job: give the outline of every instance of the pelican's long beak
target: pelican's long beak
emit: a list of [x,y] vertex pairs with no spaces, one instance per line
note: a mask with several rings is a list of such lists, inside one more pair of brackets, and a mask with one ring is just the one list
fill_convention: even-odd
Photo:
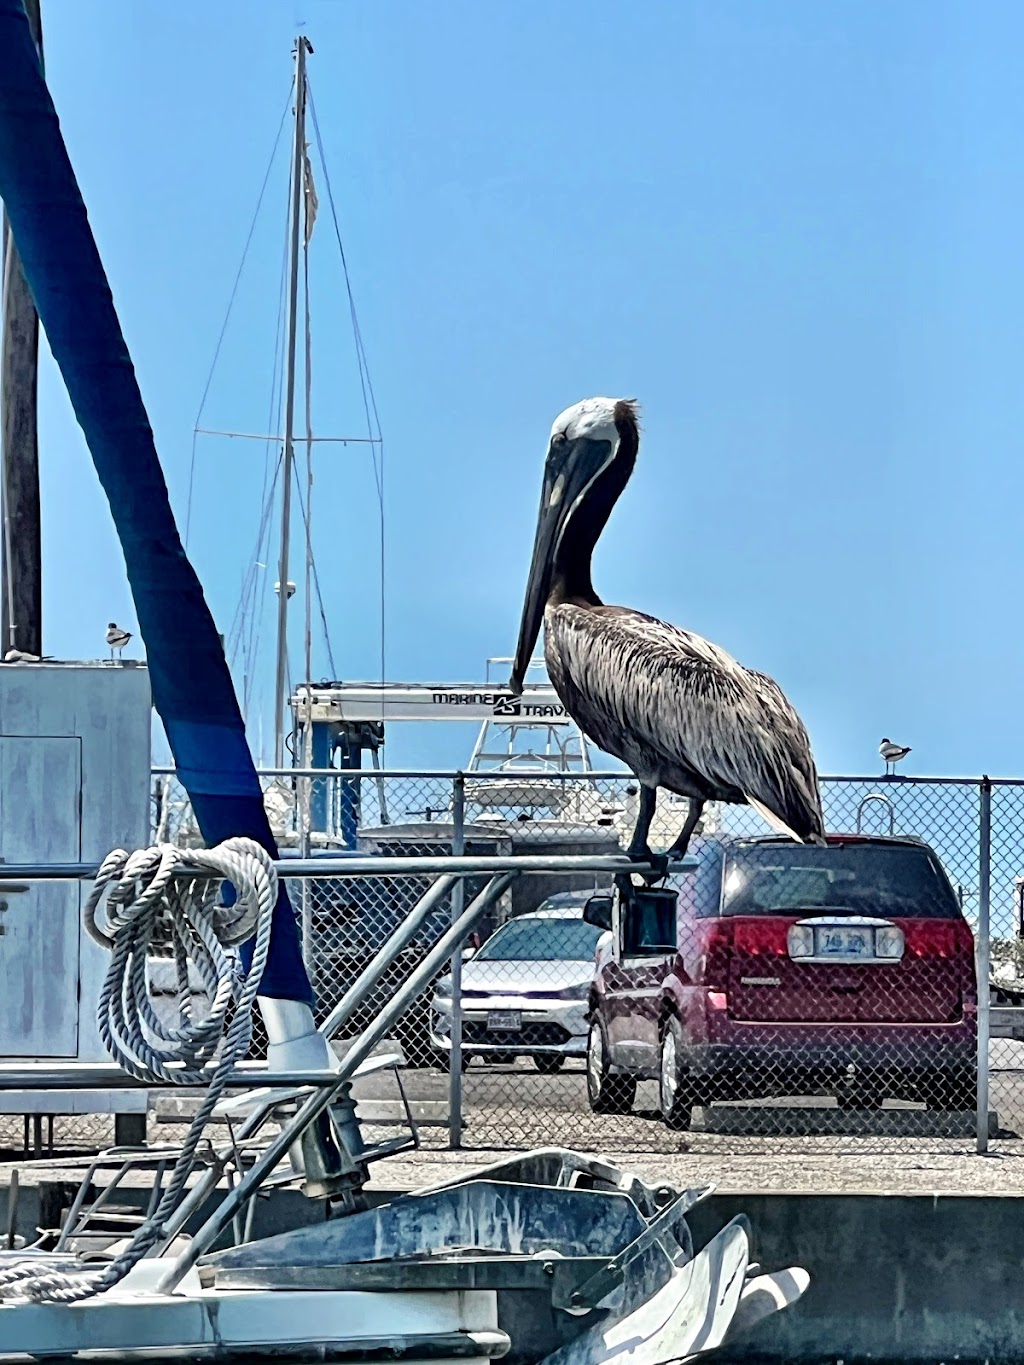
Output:
[[560,551],[566,528],[591,484],[611,461],[614,452],[611,441],[580,438],[552,443],[549,448],[535,538],[517,647],[509,687],[517,695],[522,692],[526,674],[540,631],[547,602],[551,593]]

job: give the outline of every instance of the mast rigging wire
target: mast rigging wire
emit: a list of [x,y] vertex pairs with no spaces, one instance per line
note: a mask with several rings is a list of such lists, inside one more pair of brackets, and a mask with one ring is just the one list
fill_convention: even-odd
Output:
[[[269,542],[269,529],[276,487],[282,460],[280,450],[270,476],[273,441],[268,437],[265,443],[263,482],[261,493],[261,513],[253,555],[245,575],[228,639],[230,659],[233,663],[240,654],[243,668],[242,709],[247,718],[250,710],[260,636],[261,619],[256,607],[260,584],[259,574],[265,566]],[[287,219],[283,239],[274,353],[271,371],[271,388],[267,426],[279,423],[282,398],[280,356],[283,344],[284,322],[284,308],[288,255]],[[265,574],[262,581],[265,597],[267,580]]]
[[198,430],[230,319],[263,201],[277,155],[287,114],[291,105],[295,82],[293,77],[291,81],[272,149],[230,294],[226,311],[209,369],[193,428],[185,527],[185,547],[188,549],[193,498]]
[[[365,438],[313,437],[311,419],[311,343],[309,302],[308,249],[310,222],[308,196],[304,196],[306,213],[304,268],[306,371],[306,489],[296,473],[295,484],[306,533],[306,680],[312,672],[311,586],[315,596],[331,674],[338,676],[311,535],[312,445],[324,441],[369,445],[379,512],[379,553],[380,673],[382,683],[386,677],[386,644],[385,593],[386,537],[384,491],[384,445],[376,399],[360,327],[339,220],[311,86],[306,76],[306,95],[344,278],[367,434]],[[271,519],[282,462],[281,451],[272,465],[271,450],[277,442],[269,435],[266,439],[260,519],[253,558],[246,572],[228,636],[230,658],[234,664],[241,656],[243,713],[250,713],[263,624],[257,605],[261,573],[264,593],[270,585],[264,570],[268,561]],[[186,525],[186,544],[189,532],[194,494],[197,439],[201,434],[248,434],[207,432],[201,423],[271,174],[276,160],[287,115],[295,94],[295,82],[293,77],[229,299],[193,429]],[[283,388],[280,375],[287,256],[287,233],[281,275],[268,432],[280,431]]]
[[386,679],[386,595],[385,590],[386,536],[384,492],[384,468],[385,452],[376,400],[361,331],[332,187],[311,85],[307,74],[307,102],[310,113],[334,231],[343,269],[368,435],[371,439],[371,452],[379,505],[380,643],[380,668],[382,685]]

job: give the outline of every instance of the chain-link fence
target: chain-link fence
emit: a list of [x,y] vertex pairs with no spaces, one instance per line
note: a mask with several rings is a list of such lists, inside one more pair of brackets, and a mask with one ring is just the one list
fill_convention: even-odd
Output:
[[[408,1086],[429,1141],[518,1148],[555,1140],[591,1148],[698,1150],[704,1147],[832,1152],[852,1143],[861,1152],[913,1143],[967,1152],[975,1142],[1024,1136],[1024,980],[1024,783],[900,778],[822,778],[827,828],[851,838],[825,851],[776,839],[750,807],[708,805],[691,847],[699,867],[672,881],[675,897],[616,896],[594,876],[519,876],[452,966],[429,985],[393,1040],[405,1054]],[[517,768],[455,775],[378,773],[266,776],[268,810],[286,858],[291,852],[401,855],[458,852],[498,855],[619,853],[629,841],[639,806],[636,782],[627,774],[561,774]],[[292,894],[322,1018],[430,884],[428,876],[391,876],[297,882]],[[345,1030],[353,1036],[408,973],[452,914],[451,897],[443,899]],[[156,778],[154,824],[160,833],[187,843],[197,836],[171,777]],[[686,818],[688,804],[662,793],[651,834],[654,848],[671,844]],[[387,1109],[370,1079],[361,1098],[369,1115]],[[992,989],[977,990],[976,952]]]

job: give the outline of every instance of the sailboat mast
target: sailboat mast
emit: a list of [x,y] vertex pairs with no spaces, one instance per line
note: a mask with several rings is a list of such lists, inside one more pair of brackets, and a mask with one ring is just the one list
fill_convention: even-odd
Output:
[[277,650],[275,696],[275,767],[284,767],[288,679],[287,674],[287,643],[288,585],[291,501],[294,461],[294,420],[300,248],[300,226],[305,148],[305,109],[306,101],[305,58],[310,45],[301,34],[296,40],[296,64],[294,146],[291,180],[290,257],[284,441],[282,476],[282,507],[278,586]]

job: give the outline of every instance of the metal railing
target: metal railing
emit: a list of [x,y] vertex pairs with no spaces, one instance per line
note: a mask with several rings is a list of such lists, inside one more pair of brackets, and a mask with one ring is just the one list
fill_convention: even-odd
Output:
[[[263,773],[272,820],[282,845],[281,869],[293,882],[307,962],[319,999],[317,1017],[348,1044],[387,1009],[397,990],[413,977],[421,986],[405,1012],[387,1025],[404,1054],[418,1102],[431,1116],[425,1141],[517,1148],[558,1137],[588,1147],[677,1150],[680,1138],[657,1119],[657,1083],[641,1069],[631,1112],[595,1113],[587,1096],[585,1007],[566,999],[546,1022],[522,1020],[519,1035],[489,1034],[475,966],[467,977],[460,951],[422,974],[426,953],[499,872],[523,872],[490,899],[474,930],[483,939],[564,889],[599,889],[607,883],[636,817],[636,783],[624,772],[557,773],[519,767],[507,772],[278,770]],[[993,1141],[990,1110],[998,1113],[1001,1144],[1024,1134],[1024,949],[1019,918],[1024,871],[1024,780],[838,776],[820,779],[827,825],[830,831],[919,837],[934,849],[946,869],[975,938],[977,980],[998,985],[993,1007],[984,988],[970,1017],[977,1092],[970,1132],[980,1152]],[[691,1150],[778,1148],[794,1151],[890,1150],[922,1142],[962,1151],[967,1129],[947,1121],[938,1077],[923,1083],[914,1097],[902,1093],[884,1049],[872,1043],[854,1054],[855,1103],[837,1112],[834,1087],[796,1086],[765,1048],[752,1094],[711,1096],[685,1139]],[[183,795],[167,769],[155,773],[154,829],[185,844],[195,837]],[[753,835],[768,832],[749,807],[710,807],[705,815],[704,834]],[[911,1034],[916,1005],[895,977],[871,1002],[880,1017]],[[651,842],[664,847],[677,833],[686,809],[663,796]],[[43,869],[4,867],[2,877],[90,875],[92,867],[75,865]],[[302,827],[318,783],[328,827]],[[537,965],[535,986],[561,992],[554,965]],[[784,1040],[789,1023],[766,1020],[761,1033]],[[833,1061],[844,1065],[847,1054],[837,1041]],[[459,858],[459,876],[444,859]]]
[[[615,771],[553,773],[549,766],[526,769],[521,760],[505,769],[457,773],[441,770],[273,770],[262,775],[288,851],[318,855],[343,839],[353,861],[369,853],[380,877],[368,876],[350,918],[329,907],[329,890],[317,891],[315,907],[304,917],[306,957],[316,984],[327,1000],[347,987],[352,926],[367,932],[372,946],[396,913],[412,904],[420,857],[459,842],[468,855],[493,859],[537,854],[540,848],[615,851],[624,846],[635,818],[637,789],[631,773]],[[950,878],[975,938],[977,977],[1000,986],[993,1015],[988,990],[978,992],[976,1146],[984,1151],[990,1142],[990,1108],[998,1112],[1003,1131],[1024,1133],[1024,939],[1019,901],[1024,880],[1024,780],[835,775],[820,779],[828,829],[839,832],[920,837],[936,851]],[[654,1125],[594,1115],[587,1101],[578,1052],[565,1057],[560,1073],[529,1077],[526,1060],[484,1046],[474,1026],[468,1039],[461,1027],[461,960],[452,966],[453,1033],[445,1064],[460,1075],[450,1087],[449,1139],[521,1146],[539,1135],[539,1122],[523,1110],[547,1113],[582,1142],[663,1147],[677,1141]],[[793,1138],[794,1127],[810,1123],[804,1098],[762,1096],[748,1132],[693,1128],[687,1139],[691,1146],[753,1143],[754,1135]],[[848,1137],[860,1150],[868,1138],[886,1151],[905,1138],[896,1121],[907,1124],[906,1140],[920,1141],[909,1119],[889,1112],[898,1099],[884,1101],[884,1114],[827,1134],[830,1148],[840,1150]],[[750,808],[711,806],[705,811],[704,832],[741,836],[768,832]],[[538,875],[507,896],[496,923],[535,908],[557,885]],[[437,1064],[424,1004],[420,1028],[402,1038],[407,1061],[428,1071]],[[664,846],[675,836],[686,809],[663,795],[651,842]],[[310,792],[327,793],[318,808],[346,817],[326,829],[301,828],[300,812],[314,805]],[[653,1085],[640,1080],[637,1105],[657,1106]],[[165,806],[174,776],[165,770],[159,774]],[[875,1067],[879,1087],[891,1082],[880,1061]],[[540,1098],[540,1106],[519,1099],[520,1091]],[[890,1001],[889,1015],[899,1015],[900,1001]],[[404,859],[400,873],[392,873],[396,856]],[[567,883],[580,888],[584,876]]]
[[[485,870],[489,878],[466,907],[461,906],[385,1006],[358,1030],[334,1072],[283,1073],[257,1068],[236,1071],[230,1081],[246,1087],[309,1086],[309,1095],[298,1094],[298,1110],[280,1124],[279,1129],[246,1169],[238,1165],[238,1178],[159,1279],[157,1292],[173,1292],[184,1276],[213,1245],[226,1226],[241,1215],[287,1153],[353,1081],[362,1065],[445,962],[456,962],[468,935],[518,875],[553,871],[568,874],[582,870],[610,876],[631,871],[654,873],[653,865],[633,862],[624,857],[543,857],[503,861],[514,865],[486,869],[485,859],[443,855],[418,859],[422,871],[439,876],[407,917],[396,926],[386,942],[319,1027],[329,1039],[337,1036],[380,978],[381,973],[397,957],[443,896],[464,886],[465,880]],[[82,1068],[72,1065],[48,1076],[46,1068],[0,1067],[0,1085],[23,1085],[29,1073],[35,1085],[58,1089],[76,1079],[76,1088],[86,1088]],[[281,877],[358,878],[368,870],[354,865],[362,860],[325,859],[321,864],[278,862],[275,866]],[[54,869],[44,864],[24,864],[9,868],[11,878],[26,882],[52,879]],[[165,1241],[166,1245],[199,1203],[194,1189],[175,1213]],[[244,1121],[237,1138],[243,1142],[267,1118],[264,1110]],[[204,1196],[210,1192],[224,1163],[214,1162],[198,1183]],[[90,865],[62,865],[62,876],[89,877],[94,871]],[[105,1068],[90,1068],[89,1085],[100,1085]],[[202,875],[199,869],[182,866],[172,875],[183,877]],[[458,1089],[453,1086],[452,1113],[459,1113]],[[693,863],[680,860],[673,865],[681,869]],[[451,1073],[454,1081],[461,1075],[456,1067]]]

